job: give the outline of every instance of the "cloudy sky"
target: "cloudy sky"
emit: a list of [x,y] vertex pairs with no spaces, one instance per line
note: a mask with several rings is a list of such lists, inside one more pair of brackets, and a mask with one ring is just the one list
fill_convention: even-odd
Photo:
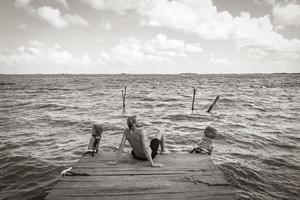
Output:
[[300,72],[300,0],[168,0],[21,0],[0,0],[0,73],[10,74],[21,73],[164,73],[249,73]]

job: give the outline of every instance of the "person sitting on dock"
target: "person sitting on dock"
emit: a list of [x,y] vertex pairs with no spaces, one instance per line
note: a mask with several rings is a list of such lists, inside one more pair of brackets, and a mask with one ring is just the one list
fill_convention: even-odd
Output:
[[[103,131],[103,127],[99,125],[94,125],[93,128],[91,137],[89,143],[88,147],[88,151],[86,151],[83,155],[87,154],[91,154],[93,157],[96,152],[97,154],[99,150],[99,146]],[[101,153],[101,150],[100,151]]]
[[204,133],[204,137],[202,138],[201,139],[199,143],[198,142],[198,147],[194,148],[190,153],[196,152],[197,153],[209,153],[207,154],[211,155],[213,148],[213,141],[216,136],[217,132],[218,131],[214,128],[208,126],[208,127],[205,128]]
[[163,134],[162,133],[158,133],[156,134],[154,139],[152,139],[149,147],[146,143],[145,135],[143,132],[142,125],[141,121],[136,117],[138,116],[130,116],[127,118],[127,122],[128,128],[125,129],[118,151],[116,158],[116,162],[111,164],[117,164],[123,151],[124,145],[126,141],[127,140],[132,148],[131,155],[132,153],[133,158],[144,161],[149,160],[151,164],[152,167],[160,167],[164,165],[158,163],[154,163],[153,158],[155,158],[158,152],[159,145],[161,146],[161,150],[160,154],[164,154],[165,152],[165,138]]

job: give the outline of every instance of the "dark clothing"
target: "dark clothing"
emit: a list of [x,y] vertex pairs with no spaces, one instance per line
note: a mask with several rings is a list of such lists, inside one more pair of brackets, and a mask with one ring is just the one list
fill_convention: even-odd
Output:
[[152,139],[150,143],[150,147],[152,150],[152,152],[151,157],[154,158],[155,158],[158,152],[159,144],[160,144],[160,140],[156,138]]
[[[156,156],[157,155],[160,142],[160,140],[156,138],[155,138],[153,139],[152,139],[150,143],[150,147],[152,151],[151,156],[153,160]],[[134,152],[134,150],[132,150],[131,153],[133,157],[134,158],[138,160],[146,161],[149,159],[145,158],[142,158],[137,156]]]

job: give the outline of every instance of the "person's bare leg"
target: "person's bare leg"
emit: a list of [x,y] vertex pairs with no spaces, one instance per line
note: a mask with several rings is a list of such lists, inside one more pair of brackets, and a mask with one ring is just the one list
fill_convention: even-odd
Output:
[[161,152],[159,153],[163,154],[161,155],[166,154],[165,145],[165,138],[164,134],[162,134],[160,142],[161,148]]
[[159,139],[160,143],[161,150],[160,154],[162,154],[162,155],[166,153],[165,148],[165,137],[163,133],[159,132],[157,134],[156,132],[155,138]]

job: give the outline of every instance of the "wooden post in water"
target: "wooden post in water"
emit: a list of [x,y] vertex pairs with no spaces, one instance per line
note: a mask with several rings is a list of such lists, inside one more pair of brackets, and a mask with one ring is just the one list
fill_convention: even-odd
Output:
[[124,111],[126,106],[125,105],[126,94],[127,96],[126,91],[126,85],[124,88],[124,92],[122,89],[122,97],[123,105],[123,109]]
[[210,112],[213,108],[217,102],[220,97],[218,95],[212,104],[207,111],[209,114]]
[[194,104],[196,92],[195,86],[193,89],[193,93],[192,106],[192,111],[194,111]]

